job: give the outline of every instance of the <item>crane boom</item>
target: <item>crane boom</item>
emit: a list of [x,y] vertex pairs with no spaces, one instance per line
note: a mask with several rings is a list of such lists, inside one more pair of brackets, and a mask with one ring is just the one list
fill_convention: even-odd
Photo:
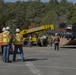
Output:
[[31,33],[40,31],[49,29],[54,30],[54,25],[52,24],[50,25],[44,25],[37,27],[29,29],[25,29],[20,32],[20,34],[25,35]]

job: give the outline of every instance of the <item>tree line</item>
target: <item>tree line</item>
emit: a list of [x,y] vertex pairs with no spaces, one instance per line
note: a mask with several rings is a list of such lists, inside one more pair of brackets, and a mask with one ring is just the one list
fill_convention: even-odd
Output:
[[15,30],[17,27],[21,29],[21,30],[24,29],[28,28],[30,25],[34,25],[35,27],[48,24],[54,24],[56,28],[57,28],[60,23],[66,23],[70,25],[71,24],[76,22],[76,4],[72,2],[70,2],[67,0],[59,0],[61,1],[57,0],[50,0],[47,2],[43,2],[40,0],[32,0],[24,1],[18,0],[15,2],[5,2],[4,0],[0,0],[0,29],[1,31],[3,27],[6,26],[11,26],[9,27],[13,29],[11,30],[12,32],[15,31]]

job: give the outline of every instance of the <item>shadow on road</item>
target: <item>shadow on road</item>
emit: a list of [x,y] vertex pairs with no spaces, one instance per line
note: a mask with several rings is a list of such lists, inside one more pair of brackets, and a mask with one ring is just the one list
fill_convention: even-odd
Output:
[[[28,58],[30,59],[25,59],[24,62],[30,61],[34,61],[43,60],[47,60],[47,58],[40,58],[42,59],[36,58]],[[20,62],[21,60],[22,59],[17,59],[16,62]]]
[[31,58],[29,59],[25,59],[25,61],[32,61],[43,60],[47,60],[47,58],[37,59],[39,58]]

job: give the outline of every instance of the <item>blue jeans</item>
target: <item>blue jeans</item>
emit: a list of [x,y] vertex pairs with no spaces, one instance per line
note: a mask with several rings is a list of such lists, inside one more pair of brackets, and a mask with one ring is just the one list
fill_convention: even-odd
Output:
[[3,56],[5,61],[10,59],[9,58],[9,57],[11,44],[7,44],[9,45],[4,45],[3,50]]
[[24,59],[23,47],[21,46],[14,46],[14,52],[13,57],[13,61],[15,61],[18,48],[20,50],[21,60],[25,60]]

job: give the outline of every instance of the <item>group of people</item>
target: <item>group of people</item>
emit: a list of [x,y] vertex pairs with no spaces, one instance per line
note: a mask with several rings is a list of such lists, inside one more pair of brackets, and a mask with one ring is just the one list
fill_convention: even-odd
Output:
[[14,36],[12,35],[10,31],[10,27],[8,25],[7,27],[3,27],[2,32],[1,34],[0,32],[0,34],[2,38],[0,38],[0,44],[2,39],[2,45],[1,46],[3,54],[2,57],[3,55],[3,60],[5,63],[8,62],[6,63],[10,62],[9,57],[12,45],[14,45],[14,51],[13,49],[14,53],[13,51],[13,57],[12,61],[15,62],[16,58],[16,55],[18,51],[17,52],[18,48],[20,50],[21,60],[22,61],[24,61],[24,57],[23,48],[23,44],[22,46],[23,42],[23,37],[20,33],[20,29],[18,27],[15,32],[16,32]]
[[[50,44],[52,46],[54,43],[54,50],[59,50],[59,45],[60,39],[57,33],[56,32],[54,36],[51,35],[50,40],[49,39],[47,36],[40,37],[36,38],[35,36],[36,41],[35,39],[35,43],[36,42],[35,44],[39,45],[37,46],[43,47],[41,46],[45,47]],[[29,36],[29,40],[27,41],[29,41],[29,45],[27,46],[31,47],[33,44],[33,37]]]
[[[23,43],[24,39],[23,41],[23,35],[20,34],[20,30],[18,27],[15,32],[16,32],[14,36],[12,35],[10,31],[10,27],[8,25],[7,27],[3,27],[2,32],[1,34],[0,32],[0,45],[2,49],[3,57],[3,61],[8,63],[9,61],[10,63],[9,57],[12,46],[13,44],[14,46],[13,50],[14,48],[13,52],[14,50],[13,54],[13,58],[12,60],[14,63],[16,59],[16,55],[18,51],[18,48],[20,50],[21,60],[22,61],[24,61],[24,56],[23,47]],[[55,33],[54,42],[54,49],[57,50],[55,49],[59,50],[59,44],[60,40],[58,35],[56,34],[58,33]],[[2,46],[1,44],[2,41]]]

